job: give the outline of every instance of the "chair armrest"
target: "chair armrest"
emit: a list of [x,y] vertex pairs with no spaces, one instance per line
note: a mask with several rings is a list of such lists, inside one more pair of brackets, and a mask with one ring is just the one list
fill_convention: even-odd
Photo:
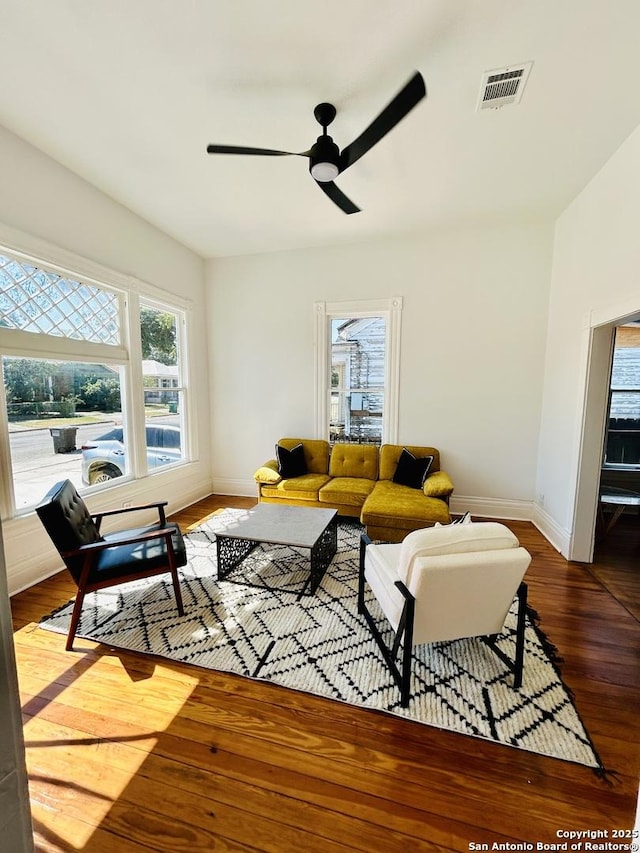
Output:
[[372,539],[371,539],[366,532],[362,532],[360,539],[359,561],[360,571],[362,575],[364,571],[364,566],[366,547],[372,543]]
[[423,491],[426,496],[431,497],[438,497],[447,498],[452,494],[454,487],[452,480],[446,472],[442,471],[437,471],[427,477],[423,485]]
[[281,481],[282,478],[278,471],[278,464],[276,459],[270,459],[254,473],[254,480],[260,484],[275,484]]
[[124,545],[133,544],[157,538],[164,538],[167,542],[167,547],[173,550],[172,535],[175,530],[171,527],[165,527],[160,529],[150,530],[145,532],[111,541],[104,540],[88,543],[70,551],[61,552],[61,556],[65,559],[89,554],[95,552]]
[[164,507],[168,505],[168,501],[163,501],[145,505],[141,505],[132,507],[125,507],[113,510],[100,512],[92,515],[97,528],[99,529],[103,518],[110,516],[152,509],[158,509],[159,520],[161,525],[165,527],[166,521]]

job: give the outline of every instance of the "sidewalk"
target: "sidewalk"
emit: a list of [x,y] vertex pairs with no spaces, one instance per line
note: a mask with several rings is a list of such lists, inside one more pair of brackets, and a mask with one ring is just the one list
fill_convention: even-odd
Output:
[[8,422],[8,429],[9,434],[13,433],[69,426],[74,426],[93,425],[103,423],[112,423],[115,425],[120,425],[122,421],[122,415],[118,412],[105,414],[96,412],[90,415],[83,415],[70,418],[46,418],[34,419],[21,422]]

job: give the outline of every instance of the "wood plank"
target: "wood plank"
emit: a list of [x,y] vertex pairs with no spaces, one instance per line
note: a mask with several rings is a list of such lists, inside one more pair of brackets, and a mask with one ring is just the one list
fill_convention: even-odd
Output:
[[[605,781],[586,768],[260,682],[79,641],[77,653],[64,653],[64,636],[38,629],[34,623],[74,594],[68,575],[61,573],[12,599],[37,849],[51,851],[79,849],[74,839],[85,838],[88,851],[199,850],[350,851],[469,850],[469,844],[526,840],[554,842],[557,827],[603,828],[633,825],[640,758],[635,714],[640,696],[637,661],[640,653],[640,584],[626,557],[619,558],[624,581],[615,575],[615,556],[589,566],[567,563],[528,522],[507,523],[534,557],[527,576],[532,604],[541,615],[541,627],[564,660],[560,667],[583,719],[606,765],[618,772]],[[175,516],[185,530],[227,506],[253,506],[254,500],[214,496]]]

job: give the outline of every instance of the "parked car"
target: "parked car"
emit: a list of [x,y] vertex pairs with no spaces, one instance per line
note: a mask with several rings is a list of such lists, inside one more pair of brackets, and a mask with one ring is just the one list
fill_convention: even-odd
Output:
[[[95,485],[126,474],[126,461],[122,427],[117,427],[82,446],[82,480],[85,485]],[[146,426],[147,463],[149,471],[182,459],[180,431],[178,427],[160,424]]]

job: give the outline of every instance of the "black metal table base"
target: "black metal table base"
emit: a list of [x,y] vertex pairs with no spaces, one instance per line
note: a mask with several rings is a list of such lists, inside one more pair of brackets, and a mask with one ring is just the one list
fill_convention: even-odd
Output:
[[[218,579],[253,586],[264,589],[278,589],[263,582],[254,583],[244,578],[242,580],[232,577],[233,572],[258,545],[275,545],[280,543],[227,537],[219,533],[216,538],[217,544],[218,568]],[[312,547],[306,550],[310,550],[310,574],[299,593],[301,595],[314,595],[323,578],[326,571],[337,550],[337,522],[333,519]],[[291,546],[302,549],[304,546]]]

